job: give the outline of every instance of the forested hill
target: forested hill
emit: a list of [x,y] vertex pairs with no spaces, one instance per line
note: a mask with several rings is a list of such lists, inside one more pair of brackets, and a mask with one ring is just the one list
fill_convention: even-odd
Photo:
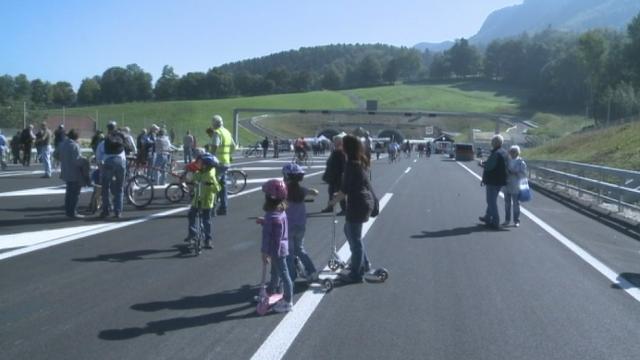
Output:
[[549,28],[566,31],[581,32],[596,28],[610,28],[618,30],[623,29],[640,10],[640,0],[525,0],[523,4],[500,9],[492,13],[485,21],[479,32],[469,40],[474,44],[487,44],[496,39],[516,36],[526,32],[531,35]]

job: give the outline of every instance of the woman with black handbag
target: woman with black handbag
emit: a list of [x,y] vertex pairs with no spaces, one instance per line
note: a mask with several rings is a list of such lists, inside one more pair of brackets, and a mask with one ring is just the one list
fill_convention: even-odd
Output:
[[330,203],[330,207],[346,198],[346,216],[344,229],[351,251],[351,271],[346,280],[356,283],[362,282],[365,272],[369,271],[370,264],[365,249],[362,237],[363,224],[367,222],[371,216],[377,216],[379,209],[378,200],[372,189],[368,174],[369,170],[369,159],[365,156],[363,146],[359,139],[350,135],[343,137],[343,150],[348,158],[345,166],[340,191],[336,193]]

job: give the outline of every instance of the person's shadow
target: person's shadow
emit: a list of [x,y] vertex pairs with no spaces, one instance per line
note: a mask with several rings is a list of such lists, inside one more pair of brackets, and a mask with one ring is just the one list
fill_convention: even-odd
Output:
[[[172,249],[155,249],[137,250],[117,253],[105,254],[101,254],[94,257],[82,258],[76,258],[72,261],[83,262],[118,262],[122,263],[130,261],[141,260],[154,260],[174,258],[192,257],[186,244],[184,245],[174,245]],[[168,254],[168,256],[157,257],[152,255],[157,255],[159,254]]]
[[611,285],[612,288],[617,289],[622,289],[626,290],[627,289],[640,288],[640,274],[636,273],[620,273],[617,279],[617,283]]
[[436,238],[449,237],[467,235],[474,233],[482,232],[495,231],[507,231],[501,228],[498,230],[492,230],[481,224],[471,226],[463,227],[434,231],[422,231],[422,233],[417,235],[412,235],[411,238],[415,239]]

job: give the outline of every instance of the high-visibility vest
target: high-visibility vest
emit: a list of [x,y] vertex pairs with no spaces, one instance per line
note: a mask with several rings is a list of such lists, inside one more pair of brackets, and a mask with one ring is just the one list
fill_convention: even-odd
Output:
[[216,156],[222,165],[229,165],[231,162],[231,148],[234,143],[233,138],[229,131],[225,127],[221,127],[216,130],[216,132],[220,137],[221,142],[216,151]]

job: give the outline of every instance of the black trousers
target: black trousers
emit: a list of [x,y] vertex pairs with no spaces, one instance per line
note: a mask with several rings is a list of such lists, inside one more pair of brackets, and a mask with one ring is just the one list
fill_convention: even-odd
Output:
[[[329,198],[330,199],[332,198],[334,193],[339,191],[340,189],[340,184],[329,184],[328,188]],[[339,204],[342,211],[345,211],[346,209],[346,200],[342,200]]]

